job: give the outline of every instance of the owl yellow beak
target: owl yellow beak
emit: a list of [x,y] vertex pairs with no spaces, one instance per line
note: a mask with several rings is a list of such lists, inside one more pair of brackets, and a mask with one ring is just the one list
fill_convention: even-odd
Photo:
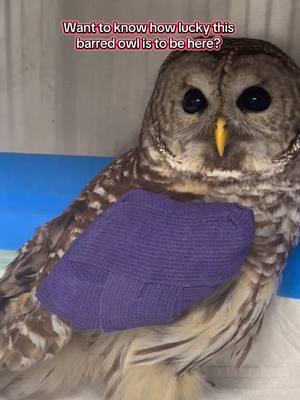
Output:
[[217,120],[215,130],[215,141],[218,152],[221,158],[223,156],[224,150],[228,140],[228,134],[225,125],[225,119],[222,117],[218,117]]

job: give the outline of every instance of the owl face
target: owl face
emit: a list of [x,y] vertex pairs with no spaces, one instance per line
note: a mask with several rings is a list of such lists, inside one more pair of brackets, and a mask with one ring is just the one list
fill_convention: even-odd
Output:
[[268,170],[276,157],[286,150],[297,134],[300,127],[299,71],[289,58],[271,44],[255,40],[243,39],[225,41],[222,52],[191,52],[171,54],[171,60],[163,65],[159,74],[154,91],[146,111],[143,127],[146,136],[156,137],[158,142],[181,169],[197,173],[207,171],[240,171],[246,174],[262,173]]

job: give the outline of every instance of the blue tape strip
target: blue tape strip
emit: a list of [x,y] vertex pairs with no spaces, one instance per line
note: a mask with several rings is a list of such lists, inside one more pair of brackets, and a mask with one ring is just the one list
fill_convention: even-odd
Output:
[[[72,156],[52,155],[41,155],[6,153],[0,153],[0,182],[1,187],[0,194],[0,249],[16,249],[32,236],[37,227],[60,214],[90,180],[112,161],[111,157]],[[285,297],[300,298],[300,245],[292,253],[289,258],[288,264],[284,272],[281,285],[278,294]]]
[[0,153],[0,249],[16,249],[32,236],[37,227],[60,214],[94,176],[112,161],[111,157],[70,156],[54,155],[41,155],[6,153]]
[[290,253],[287,265],[283,273],[281,284],[278,290],[278,295],[284,297],[295,298],[300,299],[300,244]]

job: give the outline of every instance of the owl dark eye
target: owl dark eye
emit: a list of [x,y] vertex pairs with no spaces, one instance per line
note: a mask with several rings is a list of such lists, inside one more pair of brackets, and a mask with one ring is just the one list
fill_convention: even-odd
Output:
[[271,98],[268,92],[264,88],[257,86],[252,86],[245,89],[239,97],[237,101],[237,105],[239,109],[245,112],[247,111],[256,112],[261,112],[265,110],[270,106],[271,102]]
[[208,104],[207,100],[204,95],[199,89],[195,88],[191,89],[186,92],[182,101],[182,106],[185,112],[193,114],[193,113],[200,112],[207,108]]

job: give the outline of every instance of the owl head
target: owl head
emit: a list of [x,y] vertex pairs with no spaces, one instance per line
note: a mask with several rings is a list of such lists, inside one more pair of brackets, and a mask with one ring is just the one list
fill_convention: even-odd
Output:
[[238,172],[245,175],[264,174],[272,168],[275,159],[286,153],[300,131],[300,71],[296,64],[284,53],[269,42],[247,38],[235,39],[224,39],[222,50],[217,52],[187,51],[176,51],[171,53],[161,66],[152,95],[146,110],[141,135],[141,145],[150,153],[158,155],[173,167],[190,174],[221,174],[225,171],[232,176]]

